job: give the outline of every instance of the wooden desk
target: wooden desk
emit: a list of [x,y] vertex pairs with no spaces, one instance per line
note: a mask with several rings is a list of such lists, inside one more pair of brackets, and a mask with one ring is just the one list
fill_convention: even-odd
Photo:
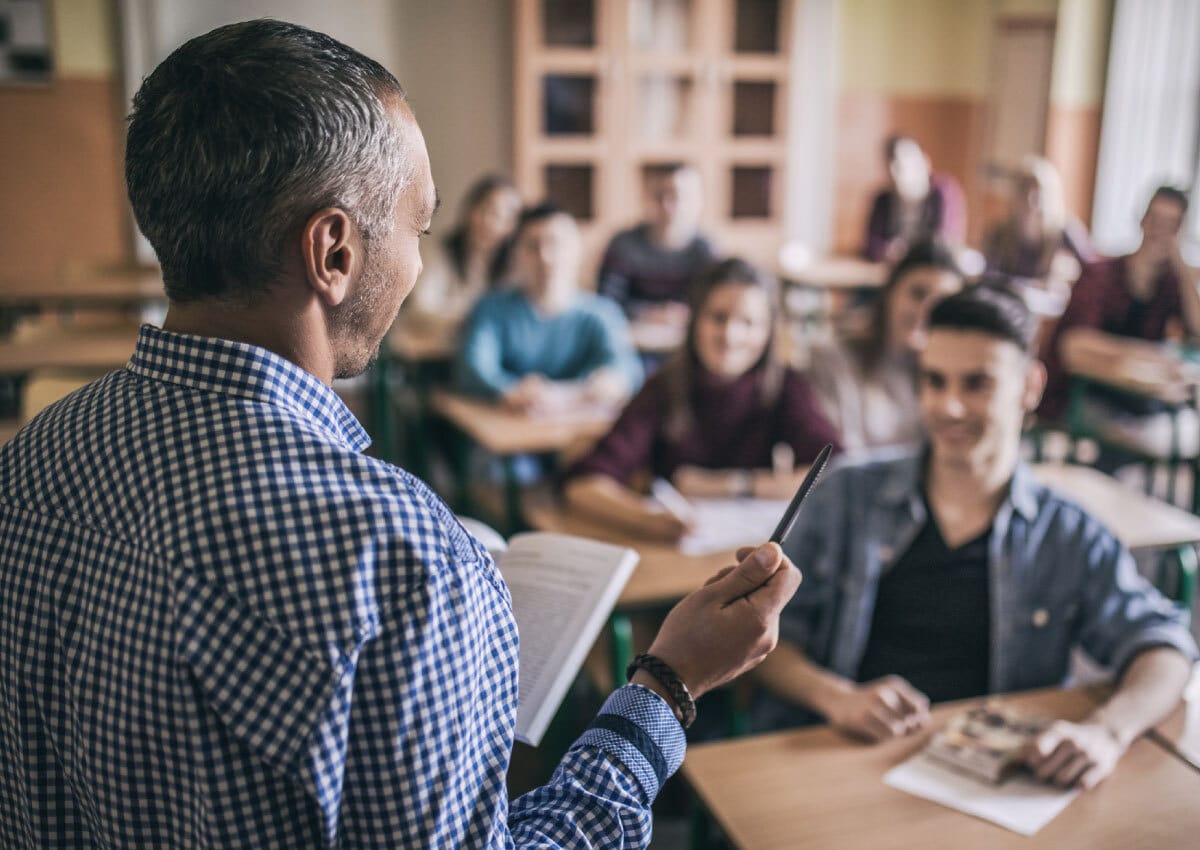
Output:
[[1068,464],[1062,465],[1040,464],[1033,467],[1036,477],[1046,485],[1068,497],[1106,525],[1125,546],[1131,549],[1169,548],[1200,542],[1200,518],[1177,507],[1125,487],[1111,477],[1092,468]]
[[453,358],[457,350],[456,339],[457,327],[453,325],[438,326],[420,325],[414,322],[399,321],[389,331],[385,341],[390,353],[400,360],[409,363],[420,363],[442,361],[447,361]]
[[788,283],[813,289],[838,290],[881,287],[887,277],[887,264],[852,256],[830,256],[798,264],[789,263],[785,259],[780,265],[780,277]]
[[[448,421],[472,442],[503,461],[504,479],[504,533],[511,533],[519,529],[521,519],[520,488],[514,461],[517,455],[560,453],[584,441],[595,440],[607,432],[616,416],[615,412],[604,414],[593,412],[569,418],[538,419],[504,409],[497,404],[482,401],[443,391],[434,391],[430,397],[431,410]],[[455,453],[455,473],[458,491],[455,499],[458,510],[469,515],[475,513],[468,482],[470,446],[464,444]]]
[[701,586],[717,571],[736,562],[734,550],[699,556],[685,555],[674,545],[647,541],[615,530],[606,524],[572,514],[543,494],[537,494],[525,501],[522,507],[525,519],[534,529],[587,537],[629,547],[638,552],[640,559],[637,567],[619,597],[617,604],[623,610],[670,605]]
[[443,391],[435,391],[431,397],[431,408],[492,454],[503,457],[516,454],[561,451],[581,439],[598,438],[607,432],[615,418],[615,414],[588,413],[577,417],[537,419],[507,410],[495,404]]
[[51,336],[41,336],[27,340],[12,340],[0,341],[0,374],[23,374],[40,368],[53,368],[99,370],[120,368],[127,363],[136,346],[137,334],[135,330],[131,332],[82,333],[64,333]]
[[[438,376],[446,371],[457,350],[457,324],[452,322],[425,323],[402,315],[385,337],[372,372],[371,433],[381,457],[388,462],[399,464],[402,460],[397,449],[397,437],[404,429],[407,454],[403,461],[407,467],[421,478],[428,479],[430,472],[429,462],[430,444],[427,435],[430,426],[428,395]],[[412,389],[416,408],[412,419],[402,423],[396,420],[393,375],[397,367],[404,377],[404,383]]]
[[[1151,740],[1135,741],[1112,775],[1096,789],[1082,794],[1036,836],[1024,837],[987,822],[883,785],[883,774],[921,748],[925,738],[901,740],[873,746],[853,743],[827,726],[690,747],[682,771],[735,846],[748,850],[822,848],[885,850],[985,850],[1053,848],[1057,850],[1128,850],[1132,848],[1179,848],[1195,846],[1200,830],[1200,776]],[[1011,696],[1010,702],[1045,715],[1080,720],[1094,705],[1083,692],[1050,690]],[[934,719],[942,722],[969,702],[935,707]]]
[[136,304],[165,300],[166,296],[161,274],[157,267],[114,266],[107,266],[69,269],[62,275],[44,279],[0,279],[0,304],[35,304],[54,305],[83,303],[90,304]]
[[633,548],[639,555],[638,564],[619,596],[609,624],[611,683],[623,683],[625,667],[633,657],[633,626],[630,613],[638,609],[659,608],[670,605],[702,586],[717,571],[736,562],[736,550],[697,556],[683,554],[675,545],[652,542],[621,532],[606,524],[570,513],[547,492],[534,492],[522,503],[522,512],[526,522],[536,530],[576,535]]
[[1200,772],[1200,665],[1196,665],[1184,696],[1184,701],[1170,716],[1150,732],[1150,737],[1163,746],[1176,756],[1196,770]]

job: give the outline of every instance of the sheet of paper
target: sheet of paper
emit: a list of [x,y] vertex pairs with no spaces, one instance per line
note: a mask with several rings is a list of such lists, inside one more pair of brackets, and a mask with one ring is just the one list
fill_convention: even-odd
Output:
[[760,544],[767,540],[787,508],[788,500],[738,499],[693,499],[692,503],[696,520],[695,531],[684,538],[680,544],[681,552],[690,555],[703,555],[735,548],[740,546]]
[[1034,835],[1069,805],[1078,794],[1078,790],[1064,790],[1037,782],[1033,778],[1019,774],[998,785],[982,782],[943,766],[923,753],[919,753],[891,770],[883,778],[884,784],[913,795],[924,798],[994,823],[1023,835]]

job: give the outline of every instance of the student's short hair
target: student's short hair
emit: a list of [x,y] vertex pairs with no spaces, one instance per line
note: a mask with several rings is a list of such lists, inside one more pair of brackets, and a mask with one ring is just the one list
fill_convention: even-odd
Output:
[[516,244],[529,226],[560,215],[566,216],[573,221],[575,220],[566,209],[551,201],[543,201],[534,205],[526,207],[520,213],[511,238],[512,243]]
[[1147,204],[1147,209],[1155,200],[1164,199],[1170,201],[1181,207],[1182,212],[1186,215],[1189,205],[1189,195],[1183,190],[1175,186],[1163,184],[1157,187],[1151,196],[1150,200]]
[[1038,322],[1019,294],[1012,289],[1005,277],[993,276],[980,283],[941,300],[930,311],[927,328],[931,332],[937,329],[977,332],[1015,344],[1023,353],[1032,354]]

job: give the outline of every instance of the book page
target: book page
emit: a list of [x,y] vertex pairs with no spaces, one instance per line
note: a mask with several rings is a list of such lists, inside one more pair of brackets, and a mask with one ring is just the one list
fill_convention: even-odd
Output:
[[635,566],[639,557],[634,550],[567,535],[544,533],[529,533],[512,537],[508,551],[503,553],[498,566],[510,590],[520,638],[518,702],[516,725],[516,739],[537,746]]
[[691,499],[695,520],[695,530],[682,539],[680,550],[687,555],[704,555],[748,545],[756,545],[766,542],[788,506],[788,500],[744,499]]

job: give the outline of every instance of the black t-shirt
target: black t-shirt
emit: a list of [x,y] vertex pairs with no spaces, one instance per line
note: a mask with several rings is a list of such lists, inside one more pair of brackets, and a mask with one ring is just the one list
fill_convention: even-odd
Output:
[[859,667],[858,682],[866,682],[891,674],[900,675],[935,702],[979,696],[988,693],[990,626],[988,576],[988,546],[991,528],[955,549],[948,549],[926,500],[927,521],[907,551],[880,580],[868,643]]

